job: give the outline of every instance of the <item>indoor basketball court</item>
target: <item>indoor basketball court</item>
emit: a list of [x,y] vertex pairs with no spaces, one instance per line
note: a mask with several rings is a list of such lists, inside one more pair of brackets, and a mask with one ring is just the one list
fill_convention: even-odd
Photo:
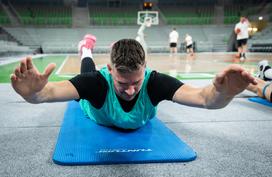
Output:
[[[272,147],[272,105],[268,98],[271,91],[271,81],[265,79],[269,79],[272,63],[272,29],[271,2],[247,0],[238,1],[200,0],[193,2],[186,0],[131,1],[127,0],[9,0],[1,1],[0,12],[0,129],[0,156],[1,160],[0,176],[7,177],[20,176],[24,177],[35,176],[110,176],[141,176],[156,177],[173,176],[184,177],[207,176],[272,176]],[[184,93],[188,98],[183,102],[164,100],[154,107],[147,84],[150,80],[143,81],[140,90],[131,102],[121,96],[113,78],[113,74],[104,70],[99,72],[107,84],[105,100],[100,108],[96,108],[90,98],[66,100],[63,96],[75,89],[80,97],[82,93],[75,85],[71,88],[70,79],[82,76],[92,81],[91,74],[80,75],[81,61],[78,49],[82,53],[82,47],[92,54],[96,69],[100,70],[109,64],[113,45],[121,39],[134,39],[142,46],[147,68],[176,79],[193,89],[215,87],[215,78],[226,68],[234,64],[244,69],[252,76],[266,82],[262,88],[257,90],[244,89],[232,98],[226,106],[221,108],[204,109],[190,102],[193,94],[189,96]],[[40,79],[44,77],[45,69],[50,63],[55,63],[56,67],[40,91],[25,99],[19,94],[20,90],[11,80],[16,76],[19,84],[26,80],[23,91],[40,84]],[[99,98],[104,91],[101,82],[92,85],[87,83],[81,89],[94,94],[88,97]],[[239,20],[251,22],[247,28],[248,38],[238,43],[238,35],[244,28],[238,25]],[[166,81],[154,90],[156,99],[170,86]],[[54,97],[58,100],[50,99],[40,104],[30,104],[41,95],[45,95],[44,99]],[[26,66],[19,63],[28,56],[32,58],[34,69],[26,62]],[[28,81],[29,75],[23,75],[30,71],[39,79]],[[92,45],[87,45],[86,34],[92,37]],[[173,30],[179,34],[177,39],[170,37]],[[144,78],[149,78],[149,70],[145,70]],[[228,100],[221,94],[221,102]],[[122,128],[134,124],[136,128]],[[204,97],[211,100],[215,94]],[[147,115],[153,117],[138,121]],[[100,116],[101,122],[97,121],[94,116]],[[130,112],[124,109],[131,106]],[[185,39],[189,34],[192,39]]]

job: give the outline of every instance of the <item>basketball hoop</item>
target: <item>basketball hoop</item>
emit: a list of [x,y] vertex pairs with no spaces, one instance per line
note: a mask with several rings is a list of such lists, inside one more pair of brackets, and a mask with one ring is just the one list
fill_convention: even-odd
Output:
[[159,23],[159,18],[158,11],[138,11],[137,24],[140,25],[145,24],[146,27],[150,27],[152,25],[158,25]]

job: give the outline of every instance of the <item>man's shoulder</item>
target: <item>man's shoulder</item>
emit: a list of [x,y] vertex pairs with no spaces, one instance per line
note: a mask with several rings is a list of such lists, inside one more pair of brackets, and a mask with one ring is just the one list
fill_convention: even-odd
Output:
[[151,70],[149,80],[154,81],[152,80],[157,80],[157,79],[159,80],[163,77],[168,78],[172,77],[171,78],[173,77],[168,75],[169,74],[162,73],[158,71],[154,70]]
[[86,80],[86,79],[88,80],[92,79],[90,80],[101,80],[102,82],[106,80],[102,73],[101,72],[96,70],[96,71],[89,72],[83,73],[80,74],[75,77],[80,78]]
[[178,32],[176,31],[171,31],[170,34],[178,34]]

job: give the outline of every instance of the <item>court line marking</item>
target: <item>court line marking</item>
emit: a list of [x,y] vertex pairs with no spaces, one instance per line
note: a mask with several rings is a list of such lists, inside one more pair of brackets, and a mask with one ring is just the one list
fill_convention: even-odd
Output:
[[71,78],[77,75],[68,75],[62,74],[64,75],[59,75],[57,76],[67,78]]
[[62,69],[67,61],[69,57],[69,55],[67,55],[65,59],[62,63],[60,67],[58,69],[55,74],[59,76],[59,74]]

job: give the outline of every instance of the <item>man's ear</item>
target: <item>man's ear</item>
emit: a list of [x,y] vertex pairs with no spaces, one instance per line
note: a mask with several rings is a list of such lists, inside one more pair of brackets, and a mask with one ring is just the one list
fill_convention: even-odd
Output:
[[112,66],[109,64],[107,64],[107,67],[110,74],[112,74]]

